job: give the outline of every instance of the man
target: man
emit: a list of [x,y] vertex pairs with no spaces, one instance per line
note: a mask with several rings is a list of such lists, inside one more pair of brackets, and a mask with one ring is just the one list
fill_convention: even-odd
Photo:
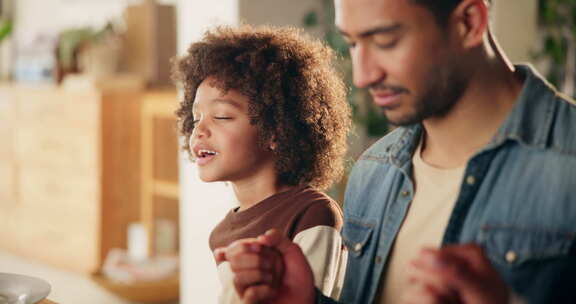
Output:
[[[532,303],[576,303],[576,290],[569,285],[576,280],[576,138],[571,129],[576,125],[576,105],[560,95],[529,67],[510,64],[488,30],[489,3],[483,0],[340,0],[336,2],[338,28],[350,45],[355,86],[368,88],[376,104],[381,107],[390,122],[400,126],[366,151],[357,162],[349,178],[344,205],[345,221],[342,232],[349,254],[345,280],[340,299],[344,303],[509,303],[518,301]],[[248,304],[268,299],[271,303],[331,303],[328,299],[313,290],[309,267],[297,246],[272,232],[253,240],[239,242],[219,251],[218,258],[230,260],[236,275],[236,288]],[[260,255],[275,247],[283,256],[285,268],[281,286],[270,284],[279,276],[270,267],[272,254]]]

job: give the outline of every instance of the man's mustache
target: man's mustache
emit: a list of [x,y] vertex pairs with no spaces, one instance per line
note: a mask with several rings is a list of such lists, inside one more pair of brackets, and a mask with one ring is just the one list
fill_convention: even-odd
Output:
[[403,87],[392,85],[386,84],[382,82],[378,82],[369,85],[368,88],[371,91],[390,91],[394,93],[399,94],[405,93],[407,94],[411,92],[407,89]]

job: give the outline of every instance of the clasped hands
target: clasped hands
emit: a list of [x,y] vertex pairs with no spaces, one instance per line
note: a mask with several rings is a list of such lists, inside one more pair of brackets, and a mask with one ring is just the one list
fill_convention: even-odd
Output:
[[[256,238],[239,240],[224,248],[220,248],[215,251],[215,257],[218,262],[229,261],[234,277],[234,285],[237,293],[246,304],[267,303],[281,304],[288,303],[314,304],[315,294],[313,273],[300,247],[274,229]],[[410,272],[408,286],[401,300],[403,304],[447,303],[482,304],[509,304],[510,290],[492,266],[479,246],[472,244],[446,246],[440,249],[424,248],[412,262],[407,270]]]

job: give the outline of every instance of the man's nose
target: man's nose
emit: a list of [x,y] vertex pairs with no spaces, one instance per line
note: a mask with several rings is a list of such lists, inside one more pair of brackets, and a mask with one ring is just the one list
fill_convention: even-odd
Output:
[[373,52],[366,46],[358,44],[351,52],[351,55],[353,67],[353,81],[356,86],[360,88],[364,88],[374,83],[381,81],[385,76],[385,72],[382,68],[381,64],[374,56]]

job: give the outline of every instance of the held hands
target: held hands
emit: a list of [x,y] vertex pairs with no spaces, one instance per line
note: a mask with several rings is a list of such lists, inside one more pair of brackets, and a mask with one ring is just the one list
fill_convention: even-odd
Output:
[[[264,291],[271,296],[279,287],[284,271],[284,265],[279,252],[273,248],[261,244],[255,239],[244,239],[232,243],[227,248],[218,248],[215,252],[215,258],[217,262],[229,261],[234,277],[234,284],[236,291],[241,298],[246,296],[256,291],[263,293]],[[251,292],[247,292],[250,286]]]
[[504,304],[509,303],[510,291],[503,280],[490,263],[479,246],[472,244],[466,245],[456,245],[438,249],[423,249],[418,257],[411,262],[411,273],[409,281],[410,288],[402,300],[402,304],[417,303],[453,303],[476,304]]
[[215,257],[218,262],[228,261],[234,274],[234,284],[237,292],[246,304],[265,303],[273,303],[277,304],[290,303],[313,303],[315,294],[313,273],[306,259],[299,246],[275,230],[270,230],[256,239],[246,239],[237,241],[224,248],[220,248],[215,251]]
[[[283,304],[288,303],[314,303],[314,281],[311,269],[299,246],[282,236],[279,232],[273,230],[255,239],[247,239],[238,241],[225,248],[217,249],[215,253],[217,261],[229,261],[234,275],[234,285],[241,298],[246,304],[265,303]],[[450,246],[440,249],[423,249],[418,257],[411,262],[410,287],[402,300],[402,304],[419,303],[507,304],[510,300],[510,290],[485,256],[483,250],[476,244]]]

